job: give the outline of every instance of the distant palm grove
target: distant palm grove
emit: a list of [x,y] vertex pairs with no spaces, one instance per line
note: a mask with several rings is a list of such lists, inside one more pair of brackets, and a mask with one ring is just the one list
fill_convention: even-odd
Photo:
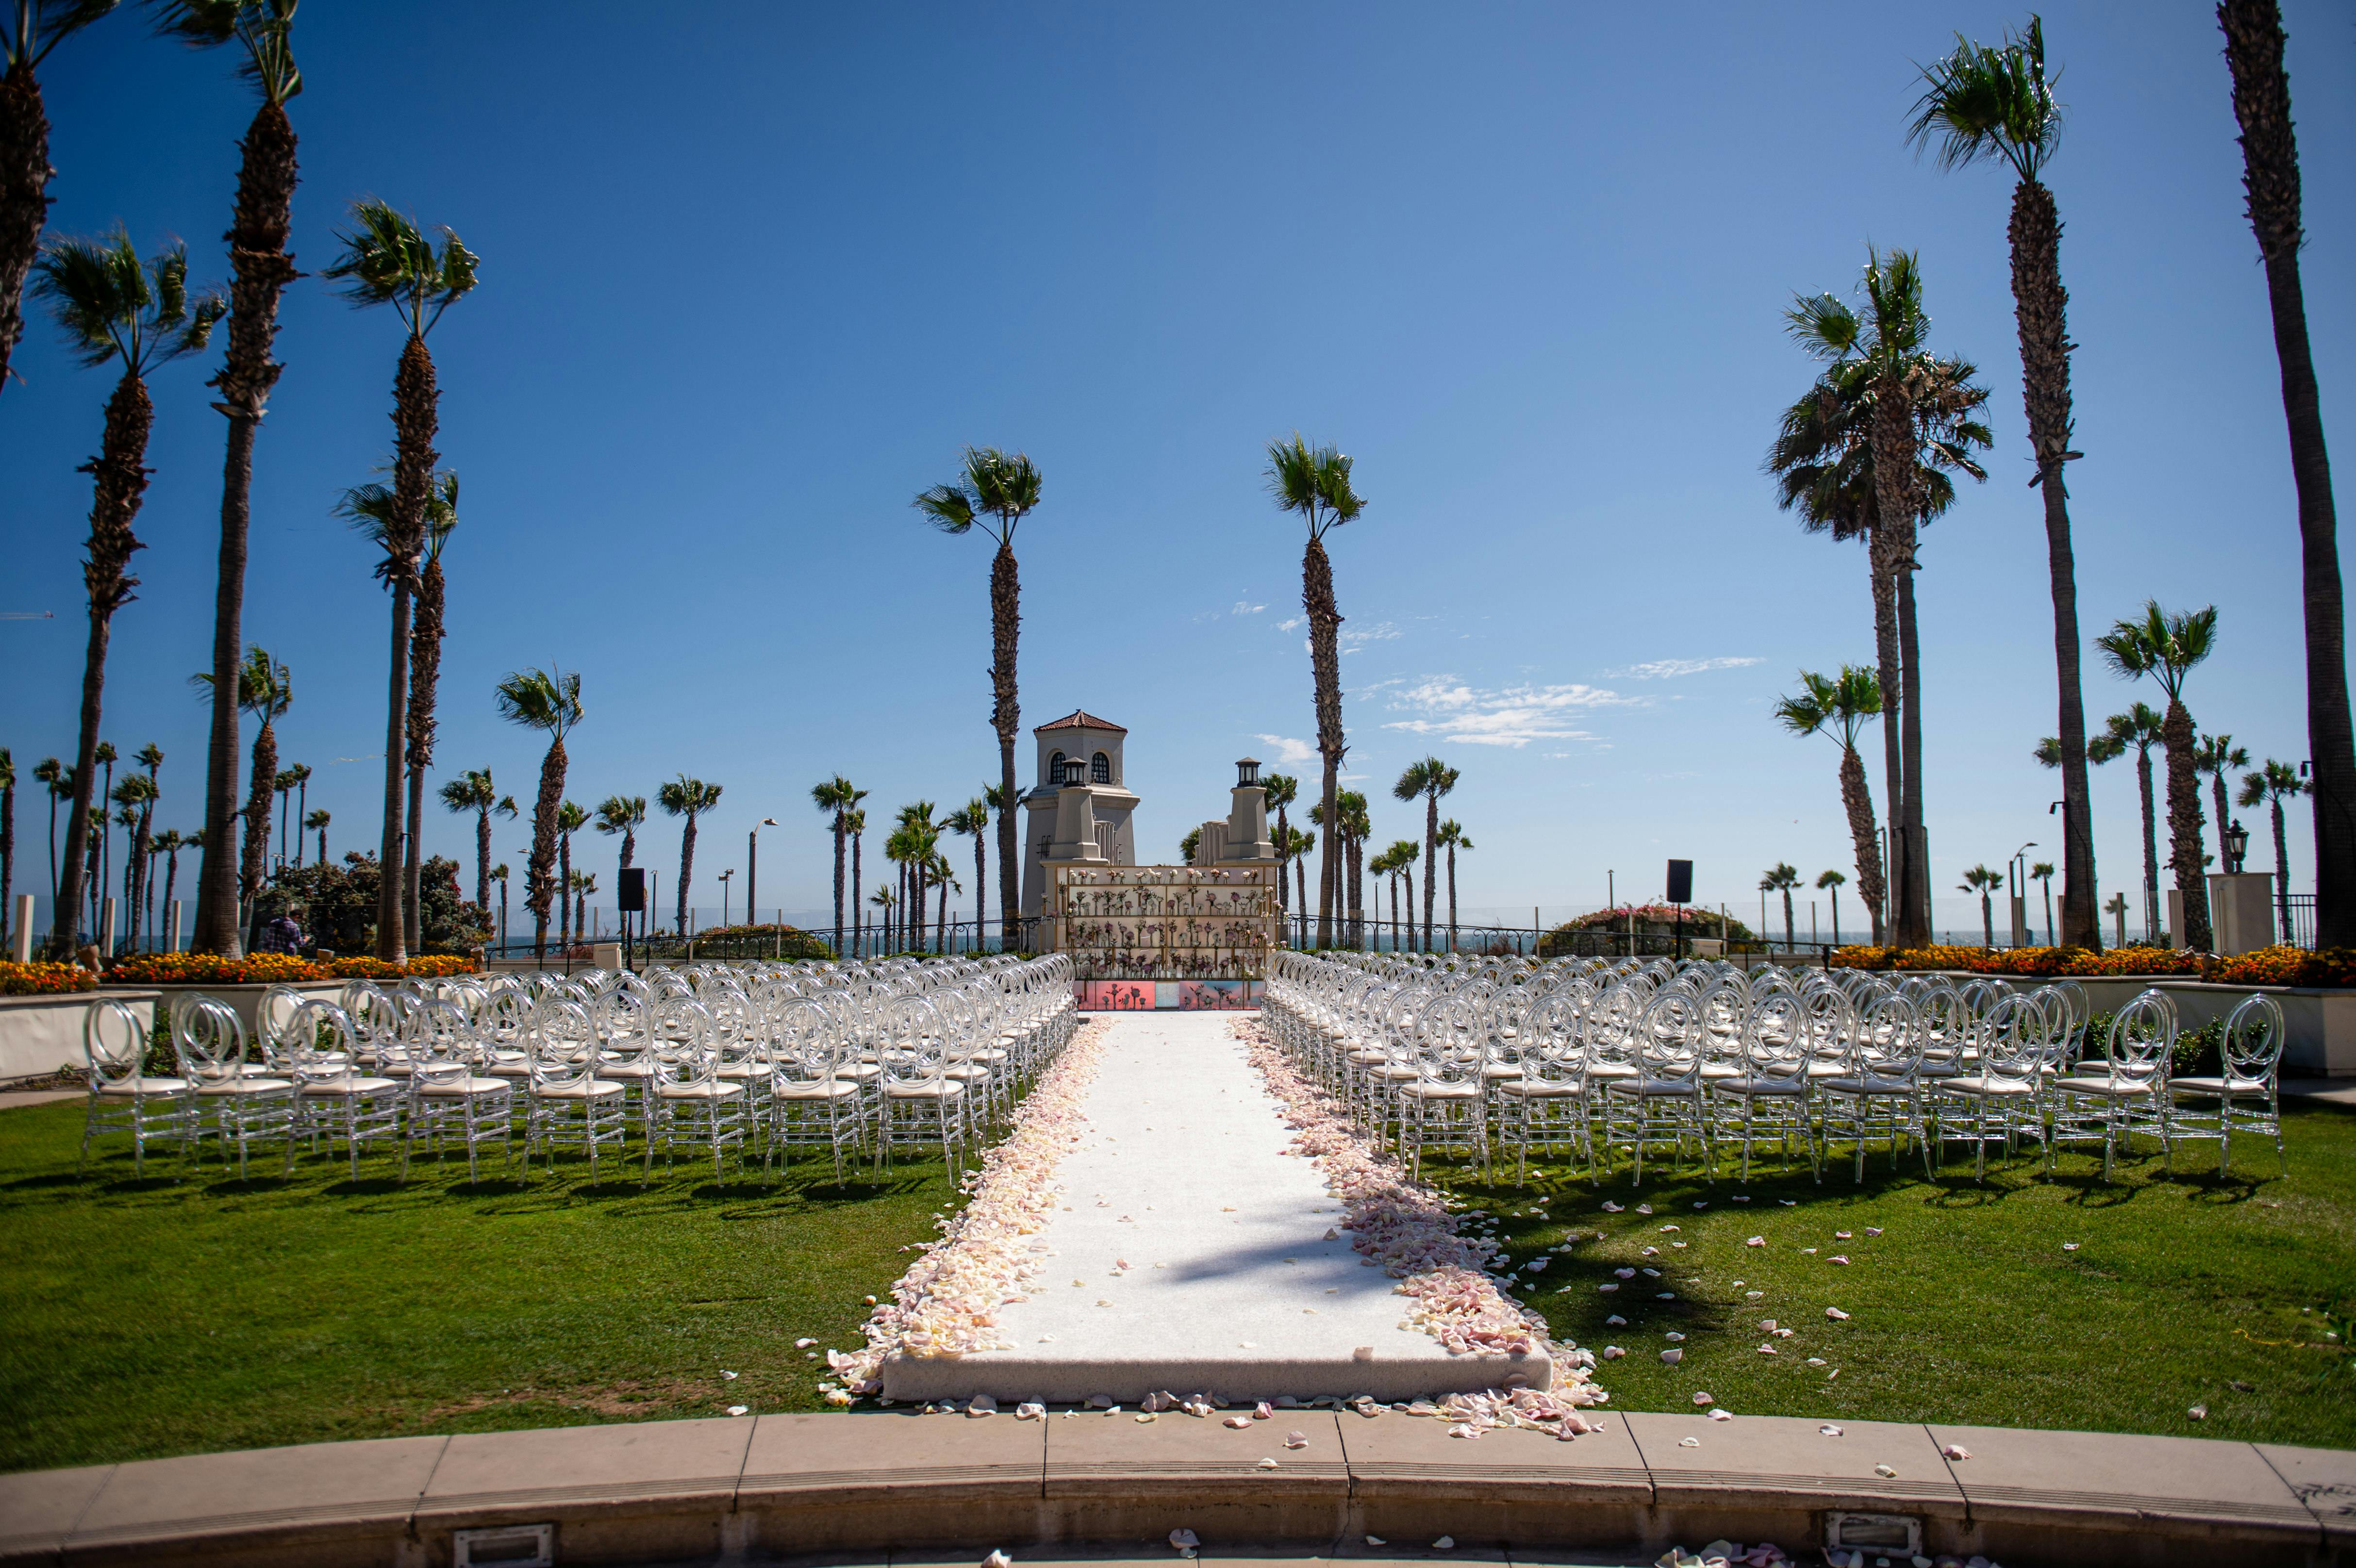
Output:
[[[519,903],[538,960],[586,941],[598,884],[581,830],[616,840],[615,891],[637,882],[650,806],[679,827],[666,941],[693,937],[698,838],[724,786],[682,772],[586,806],[568,797],[568,739],[593,713],[577,670],[464,671],[457,697],[530,732],[541,762],[532,782],[436,760],[448,581],[469,570],[458,475],[443,466],[436,330],[498,307],[496,269],[453,233],[374,196],[350,200],[296,266],[297,0],[9,0],[0,92],[0,399],[29,304],[90,370],[93,453],[8,452],[11,463],[70,464],[90,476],[85,646],[73,753],[29,767],[47,801],[48,955],[59,961],[175,944],[232,959],[280,943],[291,912],[308,914],[310,944],[362,944],[389,963],[507,939],[511,868],[493,853],[495,820],[530,823]],[[2233,806],[2265,814],[2284,940],[2293,929],[2286,812],[2304,808],[2314,825],[2314,945],[2356,949],[2356,777],[2333,495],[2301,280],[2301,181],[2276,0],[2222,0],[2215,11],[2277,360],[2297,514],[2243,523],[2299,539],[2307,731],[2238,745],[2200,667],[2233,631],[2211,606],[2124,603],[2081,608],[2068,476],[2079,461],[2060,202],[2050,185],[2065,119],[2040,19],[1918,66],[1912,112],[1885,129],[1950,176],[2008,179],[2008,254],[2029,480],[2041,507],[2054,656],[2034,758],[2059,784],[2057,862],[1962,873],[1994,945],[1996,888],[2043,884],[2048,944],[2093,949],[2126,941],[2127,902],[2098,880],[2089,771],[2133,754],[2142,827],[2139,855],[2126,855],[2144,939],[2214,945],[2206,870],[2240,869]],[[1990,400],[2012,385],[2008,354],[1933,341],[1940,257],[1869,242],[1848,287],[1802,277],[1781,322],[1801,360],[1789,406],[1762,411],[1765,480],[1804,530],[1862,547],[1855,662],[1799,673],[1772,716],[1792,737],[1825,741],[1850,866],[1806,872],[1762,845],[1762,910],[1778,899],[1784,942],[1796,941],[1793,895],[1813,882],[1879,946],[1918,949],[1933,942],[1917,573],[1937,561],[1933,526],[1991,464]],[[306,806],[312,767],[283,761],[284,731],[321,699],[248,631],[244,603],[255,471],[281,364],[280,303],[297,285],[332,290],[375,325],[392,436],[372,475],[356,473],[333,508],[385,595],[381,806],[359,824]],[[912,496],[918,525],[986,546],[990,757],[975,739],[969,797],[885,804],[819,757],[798,832],[822,834],[831,859],[830,949],[837,954],[1036,943],[1022,907],[1020,531],[1055,524],[1040,466],[1021,450],[973,444]],[[1353,455],[1292,431],[1233,456],[1265,484],[1274,549],[1298,544],[1307,668],[1275,677],[1313,730],[1316,773],[1265,777],[1288,938],[1305,946],[1457,950],[1459,865],[1473,840],[1443,808],[1462,775],[1438,754],[1408,763],[1388,789],[1398,826],[1377,836],[1370,794],[1348,788],[1340,575],[1368,502]],[[140,239],[134,226],[86,237],[45,232],[52,175],[43,63],[134,18],[198,52],[251,104],[221,252]],[[109,643],[118,617],[137,614],[139,525],[158,403],[206,402],[225,420],[211,640],[164,672],[210,716],[200,784],[168,789],[160,747],[123,754],[104,737]],[[0,923],[16,919],[18,769],[0,747]],[[743,869],[703,870],[758,931],[756,860],[756,825]],[[2090,724],[2083,688],[2088,655],[2127,701]],[[428,826],[472,833],[471,864],[425,853]],[[161,929],[179,893],[182,855],[194,858],[187,931]],[[878,485],[879,496],[908,496],[922,475]],[[972,911],[953,933],[950,898]]]

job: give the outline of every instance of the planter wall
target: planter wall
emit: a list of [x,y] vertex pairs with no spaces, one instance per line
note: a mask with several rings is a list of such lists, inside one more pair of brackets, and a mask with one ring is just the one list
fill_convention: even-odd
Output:
[[157,989],[127,987],[64,995],[0,997],[0,1082],[46,1075],[63,1068],[79,1072],[84,1067],[83,1024],[92,1000],[107,997],[128,1002],[145,1023],[151,1028],[159,995]]
[[[168,1018],[171,999],[183,995],[196,995],[212,997],[232,1008],[252,1040],[262,997],[273,987],[266,984],[225,985],[212,984],[141,987],[138,994],[159,999],[155,1003]],[[317,997],[336,1001],[346,981],[296,983],[291,988],[305,997]],[[112,986],[102,987],[98,995],[131,994]]]

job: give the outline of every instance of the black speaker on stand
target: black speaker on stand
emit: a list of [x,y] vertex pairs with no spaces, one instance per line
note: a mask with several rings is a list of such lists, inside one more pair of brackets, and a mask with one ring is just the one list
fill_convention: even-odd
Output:
[[1666,864],[1666,901],[1677,909],[1676,927],[1676,955],[1680,961],[1684,955],[1684,942],[1682,923],[1682,907],[1691,901],[1693,862],[1688,859],[1669,859]]
[[646,907],[646,871],[640,868],[626,868],[619,870],[617,883],[617,912],[623,918],[626,970],[631,967],[631,924],[627,917],[635,913],[643,917]]

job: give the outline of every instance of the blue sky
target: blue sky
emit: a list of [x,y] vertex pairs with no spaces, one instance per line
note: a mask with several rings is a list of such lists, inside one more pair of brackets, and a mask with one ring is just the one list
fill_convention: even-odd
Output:
[[[762,904],[816,911],[831,868],[809,784],[841,771],[881,805],[964,800],[997,770],[988,716],[987,546],[928,534],[906,505],[972,442],[1025,449],[1044,470],[1045,501],[1022,529],[1025,727],[1082,707],[1126,724],[1142,852],[1171,857],[1248,753],[1313,774],[1296,525],[1265,499],[1262,447],[1295,428],[1353,453],[1367,512],[1333,538],[1355,773],[1372,792],[1428,749],[1459,765],[1464,905],[1519,918],[1658,891],[1666,856],[1695,859],[1700,897],[1754,910],[1761,867],[1849,869],[1829,743],[1790,740],[1768,718],[1795,670],[1871,656],[1863,553],[1801,534],[1756,470],[1777,412],[1810,379],[1778,315],[1794,290],[1850,289],[1868,241],[1921,251],[1937,347],[1976,358],[1994,393],[1992,475],[1928,532],[1920,580],[1934,885],[2059,832],[2029,748],[2053,727],[2050,607],[2020,406],[2003,232],[2011,184],[1993,168],[1943,175],[1902,144],[1916,60],[2023,18],[1998,5],[1665,6],[713,7],[329,5],[302,11],[296,261],[316,274],[348,202],[372,194],[455,229],[483,260],[481,286],[435,330],[444,460],[463,475],[437,759],[527,794],[540,752],[488,700],[505,670],[552,662],[584,674],[569,794],[646,793],[682,769],[726,786],[698,857],[700,907],[763,816]],[[2276,374],[2213,15],[2189,5],[2050,9],[2070,127],[2050,176],[2064,219],[2080,451],[2072,474],[2082,617],[2091,634],[2144,600],[2220,606],[2222,646],[2190,690],[2195,718],[2286,761],[2304,756],[2296,526]],[[387,603],[330,506],[387,453],[397,322],[348,307],[315,274],[286,296],[280,383],[258,453],[247,631],[295,673],[281,754],[311,764],[335,850],[375,842]],[[61,48],[46,69],[58,230],[187,238],[198,278],[217,278],[248,96],[223,57],[184,53],[121,15]],[[75,368],[37,323],[0,403],[0,517],[12,565],[0,610],[56,610],[56,621],[0,623],[0,737],[21,764],[70,749],[82,638],[78,561],[106,378]],[[208,657],[223,429],[193,364],[160,372],[139,598],[116,619],[105,735],[166,748],[164,825],[198,821],[204,716],[184,682]],[[2329,434],[2350,463],[2356,75],[2343,8],[2288,0],[2289,64],[2305,169],[2308,309]],[[2094,775],[2103,891],[2138,883],[2134,779],[2126,763]],[[43,878],[41,812],[19,813],[20,890]],[[2085,699],[2095,720],[2137,695],[2090,665]],[[1419,813],[1378,799],[1377,839],[1419,833]],[[429,847],[470,859],[471,825],[445,818]],[[669,887],[678,837],[666,820],[646,848]],[[2292,824],[2295,887],[2312,886],[2305,826]],[[1940,923],[1976,923],[1976,903],[1948,893]]]

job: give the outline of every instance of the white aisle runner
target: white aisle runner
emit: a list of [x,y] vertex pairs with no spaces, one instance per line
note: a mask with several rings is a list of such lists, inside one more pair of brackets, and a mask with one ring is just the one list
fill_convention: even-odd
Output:
[[1116,1014],[1085,1104],[1086,1135],[1056,1168],[1064,1194],[1038,1243],[1047,1265],[1026,1300],[1001,1309],[1001,1337],[1015,1348],[948,1359],[893,1359],[883,1371],[884,1396],[899,1401],[989,1394],[1000,1400],[1079,1402],[1101,1394],[1130,1404],[1155,1389],[1244,1400],[1369,1393],[1387,1401],[1494,1388],[1517,1373],[1543,1387],[1549,1369],[1542,1357],[1451,1356],[1422,1330],[1403,1326],[1409,1303],[1381,1267],[1364,1266],[1313,1160],[1286,1153],[1292,1131],[1227,1027],[1234,1014]]

